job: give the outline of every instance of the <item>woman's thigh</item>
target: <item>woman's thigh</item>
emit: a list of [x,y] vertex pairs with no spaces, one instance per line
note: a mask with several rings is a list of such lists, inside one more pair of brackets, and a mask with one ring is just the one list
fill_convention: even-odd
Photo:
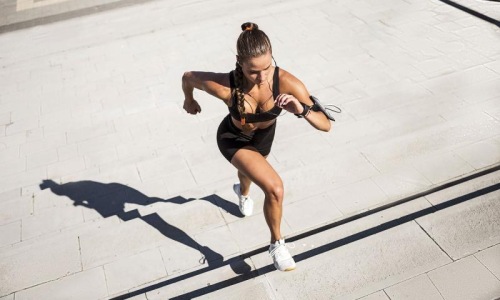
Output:
[[259,153],[256,149],[250,148],[242,148],[236,152],[230,162],[244,175],[257,185],[265,192],[273,191],[276,189],[282,189],[283,184],[281,179],[277,173],[262,154]]

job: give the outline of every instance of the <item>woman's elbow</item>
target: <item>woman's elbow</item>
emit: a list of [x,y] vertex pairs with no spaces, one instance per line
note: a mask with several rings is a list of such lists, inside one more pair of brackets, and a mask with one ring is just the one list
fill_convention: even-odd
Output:
[[318,131],[329,132],[331,129],[331,123],[329,122],[325,122],[325,123],[313,125],[315,129],[320,130]]
[[320,130],[325,132],[329,132],[331,130],[331,126],[332,127],[330,122],[327,122],[329,123],[325,125],[327,126],[323,126]]
[[331,121],[327,119],[325,122],[321,122],[321,125],[317,128],[320,130],[324,132],[328,132],[330,131],[332,126]]
[[188,71],[184,72],[184,73],[182,77],[182,82],[185,82],[192,76],[192,72],[191,71]]

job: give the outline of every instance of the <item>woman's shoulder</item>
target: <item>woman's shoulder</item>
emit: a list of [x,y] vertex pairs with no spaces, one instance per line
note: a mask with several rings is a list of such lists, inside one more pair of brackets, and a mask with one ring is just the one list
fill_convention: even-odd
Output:
[[194,83],[194,86],[222,100],[227,101],[230,97],[230,85],[229,72],[219,73],[215,72],[199,71],[192,71],[184,74]]
[[206,78],[203,78],[207,81],[211,81],[216,83],[225,87],[229,87],[230,85],[230,79],[231,73],[232,71],[228,72],[224,72],[220,73],[212,72],[201,72],[204,74],[200,75]]
[[305,88],[305,87],[301,80],[296,77],[296,76],[284,69],[280,68],[279,69],[279,76],[280,90],[281,90],[286,93],[288,91],[293,90],[297,88]]
[[230,89],[230,81],[231,83],[230,76],[231,76],[230,72],[219,73],[215,72],[197,72],[196,77],[202,82],[204,87],[206,88],[220,90]]
[[190,71],[184,73],[184,76],[198,82],[212,82],[217,83],[223,85],[229,85],[229,82],[230,72],[226,72],[220,73],[222,72],[200,71]]

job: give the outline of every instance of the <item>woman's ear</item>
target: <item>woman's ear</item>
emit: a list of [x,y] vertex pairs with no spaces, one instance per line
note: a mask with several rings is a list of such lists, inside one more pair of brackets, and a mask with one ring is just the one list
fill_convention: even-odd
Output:
[[240,63],[239,57],[237,54],[236,57],[237,64],[241,66],[241,61]]

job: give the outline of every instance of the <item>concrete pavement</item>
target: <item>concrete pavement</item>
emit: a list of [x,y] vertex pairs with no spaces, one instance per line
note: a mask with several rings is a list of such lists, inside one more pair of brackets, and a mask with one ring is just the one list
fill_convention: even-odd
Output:
[[[498,170],[359,219],[360,214],[499,165],[500,159],[500,29],[493,21],[500,16],[498,3],[454,1],[470,10],[462,10],[443,1],[289,1],[283,2],[193,1],[180,3],[172,1],[102,2],[97,5],[86,1],[23,1],[2,0],[2,27],[0,41],[0,299],[104,299],[133,296],[139,299],[162,299],[176,297],[290,299],[461,299],[493,299],[499,296],[499,241]],[[241,218],[231,187],[236,178],[234,170],[219,153],[215,141],[216,128],[227,112],[223,104],[204,94],[196,93],[204,112],[193,118],[182,111],[181,73],[190,69],[226,72],[234,67],[234,44],[242,21],[254,20],[270,36],[278,65],[299,77],[313,94],[344,109],[330,133],[318,133],[303,121],[288,114],[279,118],[275,144],[269,159],[285,182],[284,235],[294,241],[299,270],[280,274],[269,267],[270,259],[262,251],[269,239],[262,212],[263,195],[256,187],[251,191],[257,210],[253,217]],[[314,234],[307,234],[330,224],[342,224]]]
[[[258,299],[462,299],[496,299],[500,290],[496,270],[498,266],[498,235],[499,205],[498,181],[500,173],[498,172],[414,200],[329,229],[294,241],[295,247],[291,250],[298,261],[298,269],[289,273],[274,272],[265,252],[251,257],[259,273],[249,278],[242,278],[240,284],[224,280],[222,272],[205,279],[206,285],[192,283],[177,289],[169,285],[147,293],[147,299],[183,298],[197,296],[209,299],[255,299],[254,295],[262,295]],[[210,287],[221,284],[220,289]]]

